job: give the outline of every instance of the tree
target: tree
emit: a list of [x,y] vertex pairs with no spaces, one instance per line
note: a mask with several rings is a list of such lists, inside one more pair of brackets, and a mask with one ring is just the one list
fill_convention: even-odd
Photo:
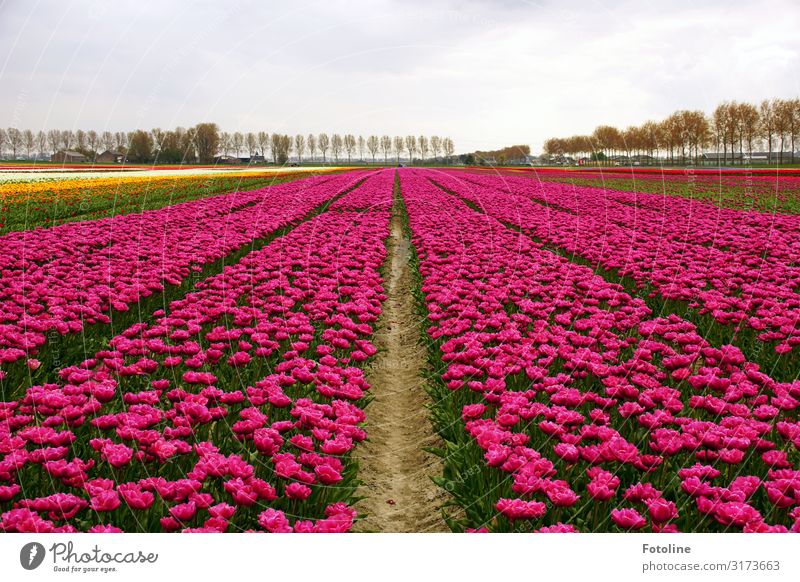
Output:
[[154,146],[158,150],[154,153],[158,161],[165,163],[178,163],[184,160],[184,153],[181,146],[181,142],[185,133],[184,128],[177,128],[173,131],[163,131],[159,129],[151,130]]
[[450,159],[454,153],[454,144],[451,138],[447,137],[442,140],[443,151],[445,155],[448,160],[448,163],[450,163]]
[[286,164],[290,157],[293,145],[291,137],[285,134],[281,135],[280,134],[279,145],[278,163],[282,165]]
[[422,159],[424,163],[428,156],[429,150],[429,142],[427,137],[423,135],[420,135],[417,140],[418,148]]
[[365,138],[363,136],[359,135],[357,140],[358,142],[358,148],[360,160],[363,162],[364,160],[364,156],[366,144]]
[[140,163],[148,162],[152,160],[153,143],[151,134],[142,130],[137,130],[131,133],[129,140],[128,150],[126,154],[126,159],[131,162]]
[[765,99],[760,103],[759,110],[759,136],[767,141],[767,153],[768,163],[771,163],[773,140],[775,133],[775,113],[774,102]]
[[405,147],[405,139],[401,136],[395,136],[393,139],[393,148],[395,152],[398,164],[400,161],[400,157]]
[[640,142],[639,133],[639,128],[635,126],[630,126],[622,132],[623,143],[626,154],[629,158],[637,151]]
[[[519,144],[505,147],[497,150],[487,151],[475,151],[473,157],[483,161],[494,158],[500,164],[505,164],[509,162],[518,160],[530,154],[530,146],[525,144]],[[563,155],[566,151],[568,140],[556,138],[550,138],[546,146],[559,155]],[[553,142],[558,144],[556,147]]]
[[336,162],[338,163],[341,152],[343,148],[343,139],[341,135],[334,133],[331,138],[331,149]]
[[663,120],[659,124],[659,140],[665,149],[665,151],[669,151],[670,161],[674,163],[674,156],[676,147],[680,144],[680,122],[677,114],[673,114]]
[[706,148],[711,142],[712,133],[709,118],[701,111],[692,111],[689,117],[691,130],[692,144],[694,148],[695,163],[697,163],[701,150]]
[[223,155],[228,156],[230,152],[232,145],[232,136],[227,132],[220,132],[219,137],[219,142],[218,146],[220,151]]
[[[218,126],[214,123],[200,123],[194,127],[191,133],[193,138],[192,141],[196,149],[197,157],[201,163],[205,164],[212,163],[219,148],[219,131]],[[184,151],[189,152],[187,147]]]
[[[40,154],[44,153],[47,147],[47,135],[43,130],[39,130],[36,135],[36,139],[38,152],[36,153]],[[0,151],[2,150],[2,146],[0,144]]]
[[150,132],[151,140],[153,147],[153,156],[156,162],[160,158],[161,152],[164,146],[164,142],[166,138],[166,132],[159,128],[153,128]]
[[741,103],[738,108],[738,112],[740,119],[742,140],[747,143],[749,156],[752,160],[753,142],[759,135],[759,113],[757,108],[751,104],[747,103]]
[[601,151],[608,157],[610,152],[620,149],[623,143],[622,136],[618,129],[607,125],[602,125],[597,127],[593,133],[592,138],[595,145],[595,148]]
[[357,144],[355,136],[351,134],[346,134],[343,139],[343,145],[348,157],[348,165],[352,164],[351,163],[352,155],[356,148]]
[[86,153],[86,132],[80,129],[75,132],[75,137],[76,149],[82,153]]
[[330,146],[330,137],[325,133],[320,133],[317,140],[318,146],[323,158],[323,165],[326,161],[326,153]]
[[723,145],[723,164],[727,163],[727,149],[729,144],[731,151],[731,161],[734,162],[735,158],[735,142],[738,123],[736,117],[736,104],[731,102],[723,102],[717,106],[712,117],[712,125],[717,136]]
[[[186,129],[181,127],[177,127],[175,133],[175,137],[178,144],[180,155],[180,161],[183,163],[190,163],[199,160],[199,152],[196,146],[196,128],[190,128]],[[216,151],[216,145],[212,154],[212,161]]]
[[641,126],[642,136],[642,146],[647,152],[649,156],[653,157],[657,152],[659,144],[658,140],[659,136],[658,124],[653,121],[647,121]]
[[261,154],[264,158],[265,162],[267,157],[267,150],[269,146],[269,134],[263,131],[259,131],[257,135],[257,140],[258,144],[261,149]]
[[61,139],[60,131],[56,130],[49,130],[47,133],[47,139],[50,145],[53,155],[58,151]]
[[244,135],[240,132],[234,132],[232,136],[232,146],[237,158],[239,157],[241,151],[244,146]]
[[442,149],[442,139],[438,136],[435,135],[430,138],[430,147],[434,158],[437,159],[439,158],[439,155]]
[[104,131],[101,136],[102,144],[105,150],[110,150],[114,149],[114,138],[113,134],[109,131]]
[[307,137],[307,143],[309,151],[311,155],[311,159],[312,163],[315,161],[315,157],[317,149],[317,141],[315,135],[310,133]]
[[731,163],[735,164],[735,146],[739,129],[739,121],[737,111],[737,102],[729,102],[721,104],[725,112],[723,118],[724,124],[723,132],[726,137],[726,141],[730,148],[731,154]]
[[23,130],[23,143],[26,150],[26,156],[29,160],[31,157],[31,153],[34,148],[36,142],[34,133],[29,129]]
[[23,134],[18,128],[14,127],[10,127],[7,131],[7,140],[12,151],[12,160],[16,160],[18,150],[22,147],[23,143]]
[[274,164],[278,164],[280,155],[281,157],[282,148],[282,144],[281,135],[277,133],[272,133],[270,140],[270,145]]
[[748,103],[733,103],[731,107],[732,109],[732,117],[734,118],[736,127],[736,134],[739,144],[739,158],[744,164],[744,145],[747,141],[747,136],[748,132],[753,131],[756,123],[758,122],[758,110]]
[[788,106],[789,112],[789,131],[791,150],[791,163],[794,163],[795,159],[795,146],[798,135],[798,131],[800,131],[800,98],[795,98],[790,101]]
[[92,153],[92,154],[96,154],[99,140],[99,136],[95,130],[90,130],[86,132],[86,141],[88,148]]
[[248,153],[248,157],[252,158],[256,152],[257,148],[257,140],[256,135],[252,132],[247,132],[245,135],[245,144]]
[[779,140],[779,163],[783,163],[785,145],[786,139],[789,134],[791,125],[791,106],[789,101],[781,99],[776,99],[774,103],[775,123],[775,130]]
[[0,128],[0,159],[2,159],[4,150],[7,140],[8,139],[6,130],[2,128]]
[[74,142],[74,133],[70,130],[62,130],[60,133],[61,139],[61,143],[64,150],[69,150]]
[[387,135],[383,135],[380,139],[380,147],[384,155],[384,163],[387,164],[388,162],[388,156],[391,151],[392,147],[392,141],[391,137]]
[[709,137],[709,124],[703,112],[682,110],[675,113],[668,118],[668,129],[672,145],[680,145],[682,162],[688,157],[697,160],[700,148],[707,145]]
[[567,153],[566,148],[566,140],[562,138],[548,138],[544,143],[544,152],[549,156],[563,157]]
[[417,142],[416,137],[412,135],[405,136],[405,148],[408,152],[409,156],[409,163],[413,164],[414,156],[417,151]]
[[127,149],[128,141],[127,134],[124,132],[115,132],[115,138],[116,148],[121,151],[125,151]]
[[295,151],[297,155],[298,163],[302,163],[301,162],[302,157],[305,152],[306,146],[305,138],[302,134],[297,134],[294,139]]
[[375,135],[371,135],[367,138],[367,142],[366,144],[367,148],[371,155],[372,159],[372,163],[375,164],[375,157],[379,149],[380,145],[379,138]]

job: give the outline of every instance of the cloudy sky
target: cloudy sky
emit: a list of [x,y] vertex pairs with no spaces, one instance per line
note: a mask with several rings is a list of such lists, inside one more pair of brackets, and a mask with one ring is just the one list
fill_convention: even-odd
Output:
[[588,132],[601,122],[623,126],[660,118],[679,108],[711,110],[721,99],[758,100],[767,97],[793,97],[800,94],[800,6],[796,0],[701,1],[437,0],[301,1],[216,0],[190,3],[161,0],[0,0],[0,127],[118,130],[192,125],[203,120],[215,121],[225,130],[303,133],[323,131],[360,134],[439,134],[452,137],[459,152],[527,142],[537,152],[546,137]]

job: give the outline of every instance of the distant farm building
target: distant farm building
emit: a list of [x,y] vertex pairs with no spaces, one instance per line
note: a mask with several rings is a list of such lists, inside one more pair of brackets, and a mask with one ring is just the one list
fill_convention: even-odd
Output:
[[80,152],[68,150],[63,150],[53,153],[51,159],[52,162],[61,163],[71,163],[86,162],[86,156]]
[[536,161],[536,156],[530,155],[524,155],[518,158],[509,160],[505,163],[508,165],[525,166],[529,166],[533,165]]
[[241,163],[239,158],[234,156],[226,155],[222,155],[214,157],[214,164],[221,164],[236,165]]
[[121,152],[114,150],[107,150],[96,156],[95,161],[99,163],[123,163],[125,160],[125,154]]

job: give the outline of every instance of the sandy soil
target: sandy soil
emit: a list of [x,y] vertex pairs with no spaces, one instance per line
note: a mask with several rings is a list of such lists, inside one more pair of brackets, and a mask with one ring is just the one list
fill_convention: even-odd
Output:
[[376,334],[376,344],[379,349],[367,374],[374,400],[366,408],[368,440],[358,448],[359,474],[363,482],[359,494],[365,497],[356,507],[360,515],[368,515],[358,523],[358,531],[399,532],[432,532],[449,531],[441,517],[440,507],[444,500],[444,492],[431,481],[430,476],[441,475],[441,464],[438,457],[424,451],[423,447],[440,446],[440,442],[431,427],[425,406],[429,400],[419,373],[425,365],[425,349],[419,342],[420,327],[415,314],[412,290],[413,279],[409,264],[410,242],[404,235],[400,218],[395,215],[392,221],[386,286],[387,298]]

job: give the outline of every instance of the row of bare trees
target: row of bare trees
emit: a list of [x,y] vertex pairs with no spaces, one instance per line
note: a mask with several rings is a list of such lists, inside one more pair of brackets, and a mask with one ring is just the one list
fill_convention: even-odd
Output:
[[123,151],[130,162],[149,162],[156,161],[166,163],[193,162],[210,163],[218,153],[225,156],[247,154],[252,159],[259,155],[275,163],[287,163],[293,156],[299,161],[306,160],[338,163],[346,158],[349,164],[355,159],[362,161],[382,159],[386,164],[391,156],[398,161],[403,157],[413,160],[450,159],[454,153],[454,143],[449,137],[431,136],[356,136],[352,134],[325,133],[291,136],[279,133],[257,132],[221,132],[214,123],[204,123],[188,129],[180,127],[173,130],[154,129],[150,131],[110,132],[55,130],[34,132],[15,128],[0,129],[0,157],[8,151],[14,160],[23,153],[29,159],[33,153],[55,152],[62,150],[76,150],[91,159],[101,150]]
[[15,159],[24,152],[28,158],[34,153],[42,153],[48,150],[52,151],[76,149],[97,151],[99,149],[120,149],[127,146],[128,135],[124,132],[111,132],[107,131],[100,133],[93,130],[87,131],[58,130],[40,131],[35,133],[29,129],[23,130],[13,127],[6,129],[0,128],[0,156],[5,152],[10,152]]
[[220,137],[220,151],[225,155],[235,154],[237,157],[243,152],[249,153],[251,157],[271,151],[273,162],[279,163],[282,158],[290,159],[293,155],[299,160],[305,159],[340,162],[346,158],[349,163],[356,159],[362,161],[371,159],[374,164],[382,156],[385,164],[393,156],[398,162],[405,154],[410,159],[419,159],[424,162],[430,159],[449,158],[454,154],[454,145],[452,139],[438,136],[384,136],[371,135],[367,137],[350,134],[326,133],[290,136],[276,133],[270,134],[266,132],[251,133],[233,133],[221,132]]
[[680,110],[660,122],[648,121],[639,126],[632,126],[623,130],[607,125],[598,126],[591,135],[580,135],[563,138],[550,138],[545,143],[545,153],[554,156],[585,156],[595,160],[603,160],[623,155],[634,156],[666,157],[672,162],[693,160],[697,162],[703,153],[715,147],[715,158],[725,163],[745,160],[745,150],[751,159],[753,152],[767,152],[766,162],[794,162],[796,145],[800,138],[800,98],[763,100],[758,106],[749,103],[732,101],[720,103],[710,116],[701,111]]

